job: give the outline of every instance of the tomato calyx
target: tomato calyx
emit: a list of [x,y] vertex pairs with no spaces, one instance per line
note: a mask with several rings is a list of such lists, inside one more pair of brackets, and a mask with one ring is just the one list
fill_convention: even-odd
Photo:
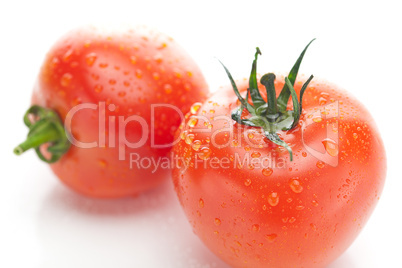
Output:
[[[267,94],[267,101],[264,100],[259,91],[257,77],[257,63],[258,55],[261,55],[261,51],[257,46],[255,56],[252,64],[252,68],[249,80],[249,86],[247,89],[247,93],[245,98],[242,97],[231,74],[224,64],[220,62],[225,70],[235,93],[241,104],[241,105],[233,110],[231,114],[232,119],[238,123],[249,126],[262,128],[266,137],[272,142],[283,147],[289,152],[291,162],[293,158],[292,148],[277,135],[278,130],[288,131],[296,127],[299,121],[302,110],[302,98],[305,90],[313,78],[312,74],[303,85],[300,92],[300,102],[294,88],[294,84],[296,80],[299,68],[305,53],[307,49],[315,39],[313,39],[307,45],[302,52],[294,65],[288,75],[285,79],[285,83],[277,99],[276,92],[274,83],[276,78],[275,74],[271,73],[267,73],[260,78],[260,83],[265,86]],[[245,108],[250,114],[249,118],[242,118],[242,113]],[[288,110],[287,108],[290,97],[292,98],[293,110]],[[248,102],[250,97],[252,101],[252,104]]]
[[[29,129],[27,139],[16,147],[15,146],[14,152],[16,155],[20,155],[29,149],[34,148],[39,158],[48,163],[53,163],[57,161],[67,152],[71,145],[68,138],[61,119],[56,112],[50,109],[44,108],[37,105],[33,105],[26,112],[23,119],[25,124]],[[46,149],[47,153],[42,152],[41,146],[45,144],[50,144]],[[49,156],[46,154],[49,153]]]

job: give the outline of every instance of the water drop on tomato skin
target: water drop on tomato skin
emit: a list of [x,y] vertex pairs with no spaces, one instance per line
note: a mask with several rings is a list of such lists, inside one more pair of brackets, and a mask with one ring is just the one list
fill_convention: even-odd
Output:
[[324,139],[322,142],[325,148],[325,149],[329,155],[334,157],[338,155],[339,153],[339,147],[337,143],[331,139],[327,138],[328,139]]
[[199,156],[200,159],[205,160],[209,159],[211,154],[211,149],[207,147],[202,147],[204,148],[201,148]]
[[258,224],[254,224],[252,227],[252,231],[257,232],[260,230],[260,226]]
[[189,127],[193,127],[197,125],[198,121],[199,120],[195,117],[191,117],[188,122],[187,124]]
[[257,158],[261,157],[261,153],[259,152],[253,152],[251,155],[252,158]]
[[98,161],[99,166],[102,166],[100,167],[105,168],[107,166],[107,162],[105,160],[101,159]]
[[188,132],[189,131],[185,130],[181,132],[180,136],[181,140],[185,140],[186,136],[187,136]]
[[301,193],[303,190],[303,186],[302,186],[298,177],[294,178],[293,178],[289,181],[289,185],[292,191],[296,193]]
[[250,186],[252,182],[251,179],[246,179],[244,183],[246,187],[247,186]]
[[200,197],[198,204],[199,208],[203,208],[204,206],[204,200],[201,198]]
[[319,115],[319,117],[314,117],[312,120],[316,123],[318,123],[322,121],[322,119]]
[[201,145],[201,141],[199,140],[195,140],[192,144],[192,148],[194,151],[198,151],[200,149]]
[[197,102],[193,104],[190,109],[190,113],[194,115],[196,114],[202,105],[202,103],[198,102]]
[[97,57],[96,53],[90,53],[86,56],[85,61],[88,66],[93,66],[93,65],[95,62],[97,58]]
[[103,91],[103,86],[99,84],[97,84],[96,86],[95,84],[94,91],[97,93],[99,93]]
[[271,168],[265,168],[262,170],[262,174],[267,177],[270,176],[271,176],[272,172],[273,174],[273,169]]
[[277,236],[277,234],[276,234],[272,233],[274,234],[269,234],[264,237],[268,240],[268,242],[272,243],[276,240]]
[[188,134],[187,134],[185,138],[185,140],[186,144],[190,145],[193,141],[195,136],[193,135],[195,134],[190,134],[192,133]]
[[219,218],[215,218],[214,222],[216,226],[222,225],[221,224],[221,220]]
[[321,169],[325,167],[325,163],[321,161],[317,161],[316,166]]
[[70,84],[73,77],[70,73],[65,73],[61,78],[60,83],[62,87],[68,87]]
[[173,89],[171,85],[170,84],[166,84],[164,87],[164,90],[166,94],[170,94],[171,93]]
[[271,193],[270,193],[267,199],[269,204],[274,207],[275,205],[276,207],[279,203],[279,197],[278,193],[274,192],[273,192]]
[[124,91],[120,91],[118,94],[119,97],[123,97],[126,96],[127,93]]

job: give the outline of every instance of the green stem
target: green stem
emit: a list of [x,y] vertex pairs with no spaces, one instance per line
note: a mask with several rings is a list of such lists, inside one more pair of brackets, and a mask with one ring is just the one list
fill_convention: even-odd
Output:
[[[14,152],[16,155],[20,155],[30,149],[35,149],[40,159],[48,163],[52,163],[58,160],[67,152],[71,145],[69,141],[61,120],[55,111],[38,106],[35,105],[29,108],[24,117],[24,121],[29,129],[28,135],[25,141],[15,147]],[[45,144],[49,144],[48,150],[50,157],[43,155],[39,147]],[[31,122],[30,118],[32,115],[37,121]]]
[[60,139],[60,134],[54,126],[54,125],[48,122],[42,122],[39,126],[39,127],[38,131],[36,131],[31,135],[29,135],[25,141],[20,144],[13,150],[16,155],[20,155],[29,149],[38,147],[43,144],[56,141]]
[[278,116],[277,107],[276,92],[274,82],[276,78],[275,74],[271,73],[267,73],[261,77],[260,82],[262,84],[266,87],[267,97],[268,108],[267,111],[267,115],[271,117],[276,117]]

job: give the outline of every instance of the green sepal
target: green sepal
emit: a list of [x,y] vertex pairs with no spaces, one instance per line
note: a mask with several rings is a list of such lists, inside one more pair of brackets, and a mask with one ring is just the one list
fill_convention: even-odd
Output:
[[[310,45],[315,39],[314,37],[307,45],[302,52],[294,65],[288,75],[288,77],[290,81],[293,87],[296,80],[299,69],[305,53]],[[287,84],[284,84],[284,85],[278,98],[277,102],[279,111],[282,112],[286,111],[289,98],[291,94],[289,88]]]
[[257,46],[256,50],[255,57],[253,61],[252,68],[249,80],[249,86],[248,91],[250,92],[250,96],[254,105],[255,109],[257,109],[261,106],[267,103],[265,101],[262,97],[260,93],[258,88],[257,73],[257,65],[258,55],[261,55],[261,52]]
[[300,99],[299,104],[300,102],[300,114],[302,114],[302,105],[303,107],[302,102],[304,93],[312,79],[313,79],[314,76],[312,74],[308,79],[303,85],[300,91]]

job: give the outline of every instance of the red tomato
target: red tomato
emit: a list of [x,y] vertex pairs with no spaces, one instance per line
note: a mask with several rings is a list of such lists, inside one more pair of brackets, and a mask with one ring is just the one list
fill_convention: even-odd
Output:
[[[309,268],[324,267],[344,252],[360,232],[375,207],[383,187],[386,171],[386,160],[382,140],[369,112],[354,97],[330,83],[317,81],[310,84],[304,94],[300,119],[287,122],[292,129],[276,131],[280,140],[270,141],[268,126],[261,127],[261,119],[281,125],[287,116],[296,117],[297,111],[289,112],[299,104],[286,103],[285,111],[280,112],[280,102],[267,101],[276,105],[270,107],[279,115],[271,121],[267,119],[271,113],[266,111],[254,116],[240,103],[231,86],[222,87],[204,103],[195,105],[180,128],[180,141],[173,149],[176,165],[173,174],[174,185],[182,206],[195,232],[215,254],[234,267],[304,267]],[[258,89],[265,103],[267,95],[277,97],[286,80],[296,76],[293,68],[288,78],[281,77],[274,81],[274,76],[269,75],[261,80],[269,87],[269,81],[276,91],[267,90],[258,82]],[[252,73],[249,85],[245,79],[236,83],[241,95],[245,97],[247,89],[257,83]],[[302,82],[295,82],[295,93],[300,96]],[[251,96],[247,103],[256,107],[259,101]],[[256,96],[256,90],[249,90],[247,94]],[[246,126],[246,122],[252,122],[258,126]]]
[[[30,128],[28,141],[15,149],[18,154],[31,147],[35,148],[42,159],[52,163],[51,167],[56,174],[66,185],[83,194],[94,197],[119,197],[136,194],[160,183],[169,171],[167,154],[171,147],[175,131],[182,120],[181,111],[188,110],[192,103],[206,98],[207,92],[206,83],[198,67],[186,52],[171,38],[157,31],[144,27],[137,27],[124,32],[111,32],[92,27],[88,27],[72,31],[59,40],[48,53],[41,69],[32,98],[32,103],[41,107],[34,106],[26,115],[25,122]],[[65,123],[67,134],[72,145],[67,140],[61,123]],[[34,127],[35,123],[45,121],[40,127]]]

